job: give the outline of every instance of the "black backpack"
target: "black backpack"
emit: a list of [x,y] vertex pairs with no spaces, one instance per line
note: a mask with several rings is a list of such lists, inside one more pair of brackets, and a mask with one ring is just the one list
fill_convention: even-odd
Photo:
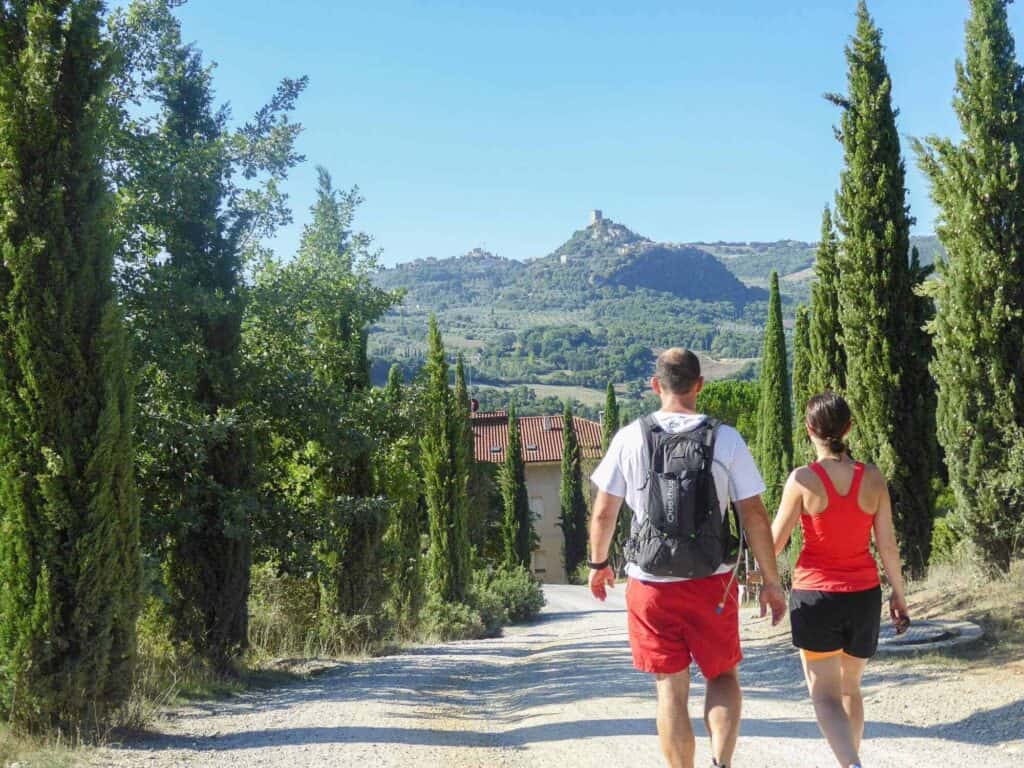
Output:
[[715,443],[720,422],[713,419],[706,419],[691,430],[677,433],[667,433],[651,414],[640,419],[648,460],[646,480],[647,514],[641,525],[634,515],[630,537],[625,548],[626,559],[653,576],[700,578],[712,575],[722,564],[733,561],[738,555],[740,523],[731,504],[737,535],[733,534],[728,520],[722,513],[712,471]]

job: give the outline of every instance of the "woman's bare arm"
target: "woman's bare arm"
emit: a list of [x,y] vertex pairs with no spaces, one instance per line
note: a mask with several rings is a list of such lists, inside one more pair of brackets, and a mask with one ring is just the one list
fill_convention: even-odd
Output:
[[776,557],[784,550],[795,526],[798,522],[803,511],[803,494],[802,489],[796,479],[798,470],[794,470],[790,475],[785,485],[779,509],[772,524],[772,533]]
[[908,617],[905,593],[905,585],[902,573],[902,565],[894,528],[891,499],[885,480],[879,474],[878,481],[880,486],[878,507],[873,522],[875,544],[892,591],[890,602],[890,614],[896,623]]

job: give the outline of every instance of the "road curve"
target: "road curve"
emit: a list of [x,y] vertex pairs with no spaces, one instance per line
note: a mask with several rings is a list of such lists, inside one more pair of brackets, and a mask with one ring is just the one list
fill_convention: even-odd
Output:
[[[547,586],[547,606],[537,623],[509,629],[501,639],[415,648],[400,655],[344,665],[309,682],[169,712],[150,737],[92,753],[89,765],[157,768],[222,766],[406,768],[533,767],[597,768],[662,766],[653,723],[653,685],[649,677],[631,669],[621,586],[601,605],[583,587]],[[996,686],[985,676],[959,674],[939,666],[897,660],[872,662],[866,677],[867,730],[863,764],[873,767],[985,765],[990,768],[1019,768],[1024,762],[1024,684]],[[770,628],[747,607],[742,614],[746,659],[741,670],[745,697],[743,729],[734,765],[764,768],[831,768],[835,763],[815,724],[798,663],[783,630]],[[702,736],[702,683],[696,674],[690,709],[696,732]],[[697,766],[711,764],[706,738],[699,743]]]

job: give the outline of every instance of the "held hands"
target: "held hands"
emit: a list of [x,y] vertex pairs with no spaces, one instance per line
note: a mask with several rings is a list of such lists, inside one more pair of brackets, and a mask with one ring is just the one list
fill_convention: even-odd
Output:
[[607,566],[598,570],[591,569],[589,582],[591,591],[595,598],[601,601],[605,601],[607,596],[606,587],[610,588],[614,588],[615,584],[615,577],[614,572],[610,566]]
[[778,625],[786,614],[787,604],[784,591],[780,583],[776,582],[770,582],[764,584],[760,592],[760,617],[765,617],[770,608],[772,619],[772,626]]
[[911,622],[909,615],[909,610],[904,596],[900,593],[893,592],[889,599],[890,617],[895,627],[896,634],[899,635],[904,633],[909,629]]

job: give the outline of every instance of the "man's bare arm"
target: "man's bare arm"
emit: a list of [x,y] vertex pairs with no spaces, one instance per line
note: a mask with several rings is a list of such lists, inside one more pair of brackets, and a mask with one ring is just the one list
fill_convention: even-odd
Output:
[[[615,531],[618,515],[624,499],[599,490],[594,502],[590,528],[590,561],[598,563],[608,559],[611,542]],[[590,576],[590,585],[593,595],[602,601],[606,598],[606,586],[614,587],[614,572],[609,566],[598,570],[592,570]]]
[[762,615],[771,607],[773,624],[777,624],[784,617],[786,610],[786,603],[776,564],[771,526],[766,509],[760,496],[756,496],[735,502],[741,517],[748,544],[759,566],[763,579],[761,594]]

